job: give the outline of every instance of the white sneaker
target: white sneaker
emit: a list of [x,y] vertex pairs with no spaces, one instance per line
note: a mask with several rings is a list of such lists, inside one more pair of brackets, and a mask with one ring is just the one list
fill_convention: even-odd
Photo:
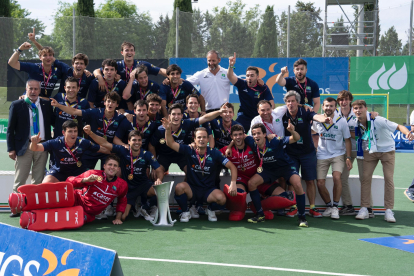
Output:
[[330,217],[332,212],[332,207],[327,207],[323,213],[322,216],[325,217]]
[[331,214],[331,218],[334,219],[338,219],[340,218],[339,213],[339,211],[337,207],[332,207]]
[[148,213],[145,209],[141,208],[140,213],[140,215],[144,217],[145,220],[150,221],[154,219],[148,214]]
[[199,218],[199,214],[195,206],[194,205],[189,209],[191,216],[191,218]]
[[109,218],[105,215],[105,210],[103,211],[99,214],[95,216],[95,219],[100,220]]
[[134,217],[137,218],[141,215],[141,207],[139,207],[136,205],[135,204],[136,212],[133,212]]
[[111,217],[115,215],[115,211],[113,207],[110,205],[108,205],[104,211],[104,213],[107,217]]
[[213,211],[207,208],[208,220],[213,222],[217,221],[216,213]]
[[388,222],[395,223],[396,221],[395,216],[394,218],[394,214],[391,209],[386,209],[385,213],[384,220]]
[[180,215],[180,222],[189,222],[190,218],[191,220],[191,215],[189,211],[187,212],[182,212]]
[[151,207],[150,210],[150,214],[149,214],[152,218],[153,219],[154,219],[157,213],[158,209],[159,208],[155,205]]
[[368,209],[365,207],[361,207],[358,213],[355,218],[359,220],[368,219],[369,217]]

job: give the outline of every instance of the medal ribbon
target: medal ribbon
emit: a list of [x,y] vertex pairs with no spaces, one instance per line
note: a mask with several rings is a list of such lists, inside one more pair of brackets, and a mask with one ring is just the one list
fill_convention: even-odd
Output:
[[130,69],[128,68],[125,62],[124,61],[125,66],[126,78],[126,82],[128,82],[130,78],[130,73],[131,73],[133,69],[133,64]]
[[177,97],[180,91],[179,86],[178,86],[174,92],[174,89],[172,88],[171,87],[171,91],[173,95],[173,98],[171,102],[169,103],[172,104],[173,104],[174,101]]
[[42,70],[44,82],[45,93],[47,96],[47,86],[51,77],[52,73],[52,66],[51,68],[48,75],[47,79],[46,81],[45,75],[45,71],[42,63]]
[[[76,109],[78,104],[78,100],[76,98],[76,103],[72,104],[71,105],[67,98],[67,96],[65,96],[65,105],[68,106],[72,107]],[[72,120],[73,119],[77,117],[75,115],[71,115]]]
[[139,151],[138,155],[136,159],[133,159],[132,151],[130,148],[130,153],[131,169],[131,175],[133,175],[134,169],[134,163],[138,160],[141,158],[138,158],[140,154],[140,153]]
[[204,157],[202,159],[199,155],[199,153],[197,149],[196,151],[196,155],[201,169],[204,173],[204,169],[207,157],[207,150]]
[[65,140],[65,149],[72,157],[75,161],[77,164],[78,160],[74,154],[73,152],[77,150],[76,149],[79,147],[75,147],[75,149],[71,150],[67,144]]
[[238,157],[239,161],[243,168],[244,168],[244,157],[243,159],[244,155],[244,148],[241,154],[241,159],[240,157],[240,153],[238,148],[234,146],[234,147],[236,150],[238,154]]
[[109,86],[107,82],[106,81],[105,79],[105,84],[109,91],[110,92],[112,92],[114,90],[115,86],[115,80],[113,83],[111,86],[110,90],[109,87]]
[[260,150],[257,144],[257,150],[258,156],[260,160],[260,164],[259,167],[262,167],[263,163],[263,160],[264,156],[266,153],[268,149],[266,147],[266,142],[265,142],[263,151],[265,151],[262,154],[262,158],[260,155]]
[[115,116],[108,121],[105,118],[105,113],[103,116],[103,135],[106,135],[106,133],[109,127],[113,122],[113,120]]
[[305,83],[304,87],[302,87],[298,79],[296,78],[297,83],[298,85],[301,89],[301,91],[302,89],[305,95],[305,98],[307,98],[306,88],[307,86],[307,79],[305,76]]
[[[265,121],[262,119],[261,119],[263,124],[267,130],[268,131],[272,134],[275,134],[275,132],[269,127],[267,122],[263,122]],[[273,118],[272,116],[272,120],[273,122]],[[277,138],[277,135],[276,136]]]
[[145,132],[151,123],[149,122],[151,121],[149,121],[143,125],[145,126],[142,127],[142,131],[138,124],[137,119],[136,121],[136,129],[141,132],[143,132],[141,133]]
[[224,125],[222,122],[221,126],[222,124],[222,132],[225,137],[226,137],[230,136],[231,132],[231,125],[226,131]]

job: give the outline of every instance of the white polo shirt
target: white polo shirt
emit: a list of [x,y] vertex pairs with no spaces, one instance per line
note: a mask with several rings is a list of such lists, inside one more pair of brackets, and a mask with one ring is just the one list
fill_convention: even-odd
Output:
[[273,110],[272,111],[272,123],[268,123],[263,121],[260,115],[259,115],[252,119],[249,133],[251,133],[251,128],[254,124],[261,123],[265,125],[267,134],[275,134],[278,136],[283,137],[285,136],[283,123],[282,119],[285,113],[286,113],[287,107],[285,106],[280,106]]
[[[350,112],[347,117],[343,116],[342,112],[341,114],[341,109],[339,106],[335,111],[338,115],[342,116],[346,121],[350,132],[354,132],[357,125],[357,120],[355,114],[351,108]],[[357,151],[356,146],[356,141],[355,139],[351,139],[352,149],[352,151]]]
[[212,74],[208,68],[197,72],[192,76],[186,79],[192,84],[195,85],[200,85],[200,94],[204,97],[206,104],[206,110],[215,109],[220,108],[222,104],[229,101],[229,96],[231,87],[231,83],[227,77],[227,70],[219,66],[219,70],[216,75]]
[[[397,129],[398,125],[398,124],[380,116],[377,116],[374,121],[375,129],[374,127],[374,132],[376,139],[377,148],[377,152],[386,152],[395,151],[395,142],[391,134]],[[364,141],[363,146],[364,150],[368,150],[368,143]]]
[[317,159],[327,159],[346,154],[346,149],[344,139],[347,139],[351,137],[348,125],[343,117],[339,116],[335,111],[333,121],[334,123],[331,125],[314,121],[311,129],[319,134],[319,139],[317,153]]

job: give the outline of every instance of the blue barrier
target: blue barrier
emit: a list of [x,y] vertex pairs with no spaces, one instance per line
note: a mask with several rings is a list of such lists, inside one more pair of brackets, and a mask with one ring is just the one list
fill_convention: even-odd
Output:
[[[395,146],[397,151],[401,152],[405,152],[410,151],[414,152],[414,139],[413,141],[409,141],[404,134],[397,130],[396,129],[392,135],[392,136],[395,142]],[[407,129],[411,130],[411,128],[410,126],[406,126]]]
[[117,254],[115,251],[49,235],[18,228],[0,223],[0,275],[38,275],[63,275],[67,276],[94,275],[106,276],[113,275],[123,275]]
[[[320,90],[320,94],[336,94],[342,90],[348,90],[348,80],[349,58],[306,58],[308,66],[307,76],[316,82],[319,86]],[[275,83],[276,76],[279,74],[282,67],[287,66],[289,71],[289,76],[294,76],[293,69],[293,63],[299,58],[237,58],[235,73],[241,78],[245,78],[245,71],[248,66],[255,66],[259,68],[260,76],[269,87],[273,94],[275,103],[283,103],[283,96],[286,92],[284,88]],[[180,66],[183,71],[182,76],[184,79],[203,69],[207,68],[207,63],[206,58],[170,58],[169,64],[176,64]],[[231,86],[230,95],[230,103],[239,103],[239,100],[236,87]],[[223,56],[220,65],[224,68],[228,68],[228,58]]]

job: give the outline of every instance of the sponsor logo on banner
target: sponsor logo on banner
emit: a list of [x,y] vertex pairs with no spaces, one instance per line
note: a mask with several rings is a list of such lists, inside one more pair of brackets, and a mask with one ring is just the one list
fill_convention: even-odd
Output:
[[397,72],[397,69],[395,63],[387,70],[385,64],[383,63],[381,68],[371,75],[369,79],[368,78],[368,83],[373,92],[375,90],[386,90],[383,92],[387,92],[390,90],[399,90],[405,87],[407,83],[408,78],[408,74],[407,69],[405,61],[403,65]]

